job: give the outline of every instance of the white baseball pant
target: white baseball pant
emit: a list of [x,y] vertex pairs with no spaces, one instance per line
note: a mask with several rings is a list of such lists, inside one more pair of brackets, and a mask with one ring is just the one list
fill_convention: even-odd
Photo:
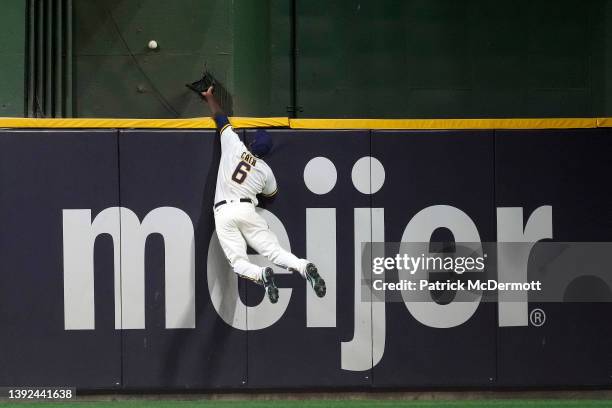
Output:
[[304,277],[308,261],[297,257],[281,247],[276,236],[270,229],[266,221],[255,210],[253,203],[229,202],[214,209],[216,230],[221,246],[235,273],[244,277],[260,283],[263,268],[250,262],[247,255],[247,244],[260,254],[266,257],[275,265],[296,270]]

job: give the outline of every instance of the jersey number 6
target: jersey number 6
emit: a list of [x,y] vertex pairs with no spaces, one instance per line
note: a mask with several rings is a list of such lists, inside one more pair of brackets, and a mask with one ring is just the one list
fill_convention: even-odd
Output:
[[238,183],[238,184],[242,184],[245,181],[249,171],[251,170],[251,165],[243,161],[241,161],[236,168],[233,174],[232,175],[232,180]]

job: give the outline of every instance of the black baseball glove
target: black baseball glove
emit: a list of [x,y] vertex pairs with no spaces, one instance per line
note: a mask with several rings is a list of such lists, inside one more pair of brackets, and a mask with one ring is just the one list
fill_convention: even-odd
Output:
[[202,97],[201,93],[207,90],[211,86],[215,86],[215,81],[210,72],[204,71],[202,78],[190,84],[186,84],[186,86],[201,97]]

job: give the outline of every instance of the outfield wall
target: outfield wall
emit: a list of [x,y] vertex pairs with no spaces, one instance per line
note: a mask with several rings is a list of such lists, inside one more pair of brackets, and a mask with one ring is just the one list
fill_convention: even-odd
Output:
[[[609,241],[612,237],[612,195],[610,186],[612,139],[610,128],[583,129],[402,131],[398,130],[271,130],[276,145],[269,161],[281,186],[278,198],[261,212],[286,246],[318,263],[329,285],[327,298],[316,299],[301,278],[278,269],[281,301],[271,306],[259,287],[235,277],[223,257],[214,233],[212,209],[219,145],[213,130],[2,130],[0,137],[0,385],[68,385],[83,389],[114,390],[171,390],[360,388],[609,386],[612,373],[610,303],[556,303],[519,305],[510,316],[494,303],[483,303],[470,309],[453,302],[424,317],[402,303],[362,303],[359,294],[359,249],[365,241],[400,241],[408,223],[418,214],[440,209],[435,239],[452,239],[447,220],[462,212],[475,224],[482,243],[503,240],[522,232],[535,212],[551,220],[533,234],[556,241]],[[546,313],[545,325],[534,327],[528,316],[537,307]]]

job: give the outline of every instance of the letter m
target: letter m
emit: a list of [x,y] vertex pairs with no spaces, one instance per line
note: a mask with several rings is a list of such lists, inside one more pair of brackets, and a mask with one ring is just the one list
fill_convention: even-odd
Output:
[[94,245],[97,237],[102,234],[108,234],[112,237],[114,253],[114,296],[116,329],[145,329],[145,243],[150,234],[158,233],[163,237],[165,250],[165,328],[195,328],[195,272],[194,233],[192,221],[186,213],[179,209],[171,207],[161,207],[152,211],[140,222],[136,214],[127,208],[114,207],[102,210],[92,222],[90,209],[63,210],[64,301],[65,330],[95,330],[94,269]]

